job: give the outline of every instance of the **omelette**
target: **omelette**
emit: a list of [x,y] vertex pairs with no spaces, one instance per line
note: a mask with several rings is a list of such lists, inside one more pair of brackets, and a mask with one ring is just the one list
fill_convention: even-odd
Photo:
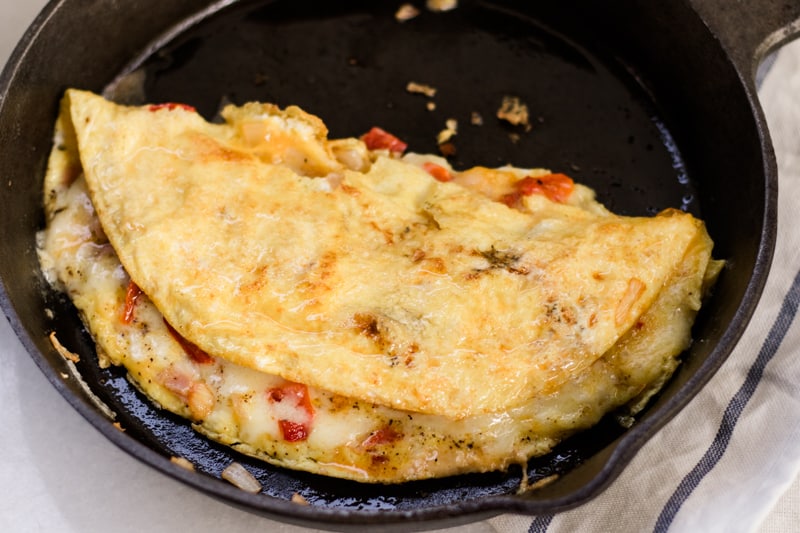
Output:
[[561,173],[516,167],[455,169],[442,157],[410,153],[403,141],[376,127],[360,138],[331,139],[322,120],[298,108],[259,103],[225,107],[221,124],[207,122],[193,108],[179,104],[121,106],[89,92],[70,89],[62,102],[44,186],[46,228],[39,234],[39,257],[47,279],[70,297],[96,343],[99,365],[123,365],[132,381],[154,404],[188,419],[197,431],[241,452],[279,466],[370,483],[392,483],[464,473],[503,470],[550,451],[555,444],[611,414],[636,414],[672,375],[691,339],[692,322],[723,263],[711,257],[713,244],[701,220],[671,208],[653,217],[621,217],[597,203],[593,191]]

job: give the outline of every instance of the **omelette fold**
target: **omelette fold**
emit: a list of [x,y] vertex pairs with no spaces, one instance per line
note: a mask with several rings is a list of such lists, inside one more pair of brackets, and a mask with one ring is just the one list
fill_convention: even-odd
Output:
[[621,217],[607,211],[588,188],[547,170],[479,167],[457,172],[442,157],[404,153],[404,143],[379,129],[359,139],[329,139],[324,122],[298,108],[256,103],[224,108],[222,124],[209,123],[187,105],[121,106],[86,91],[69,90],[63,99],[45,183],[46,228],[39,237],[40,261],[49,280],[69,294],[96,342],[100,363],[125,366],[132,381],[156,404],[191,420],[195,429],[242,452],[281,466],[361,481],[390,483],[469,472],[501,470],[545,453],[566,436],[592,425],[609,412],[635,413],[670,378],[690,340],[692,321],[723,263],[711,258],[712,242],[700,220],[676,209],[652,217]]

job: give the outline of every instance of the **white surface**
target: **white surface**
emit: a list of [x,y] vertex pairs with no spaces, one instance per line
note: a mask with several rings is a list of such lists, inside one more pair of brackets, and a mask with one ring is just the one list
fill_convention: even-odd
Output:
[[[0,485],[0,532],[124,532],[221,531],[232,532],[272,531],[282,533],[312,531],[265,520],[218,502],[158,473],[121,452],[78,415],[45,379],[16,338],[7,322],[0,319]],[[29,23],[45,2],[41,0],[0,0],[0,65],[4,62]],[[760,527],[762,532],[800,531],[800,485],[795,481]],[[515,522],[501,518],[460,529],[474,533],[516,529]],[[734,450],[725,457],[731,461],[743,460],[742,467],[758,470],[760,464],[746,465],[746,458],[737,456],[747,450]],[[785,484],[771,487],[765,493],[770,504],[792,479],[785,476]],[[729,499],[735,505],[736,486],[716,497]],[[620,502],[619,530],[624,530],[624,502]],[[692,531],[693,527],[675,522],[673,531]],[[780,463],[763,467],[780,470]],[[765,404],[769,410],[781,405]],[[593,528],[581,527],[585,532]]]

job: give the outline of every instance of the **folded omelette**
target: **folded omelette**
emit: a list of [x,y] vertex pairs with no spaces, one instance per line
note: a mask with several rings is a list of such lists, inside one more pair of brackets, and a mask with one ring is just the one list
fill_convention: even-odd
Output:
[[46,228],[39,237],[40,261],[49,280],[70,296],[96,342],[100,364],[124,365],[131,379],[155,404],[190,419],[195,429],[242,452],[280,466],[367,482],[391,483],[470,472],[501,470],[547,452],[569,434],[592,425],[609,412],[635,413],[670,378],[690,340],[691,324],[722,263],[711,258],[712,243],[701,221],[676,209],[651,217],[621,217],[608,212],[589,189],[549,170],[478,167],[458,172],[440,157],[407,153],[402,142],[377,128],[360,139],[329,139],[323,121],[296,108],[254,103],[224,108],[222,124],[209,123],[187,105],[120,106],[86,91],[69,90],[63,100],[45,184]]

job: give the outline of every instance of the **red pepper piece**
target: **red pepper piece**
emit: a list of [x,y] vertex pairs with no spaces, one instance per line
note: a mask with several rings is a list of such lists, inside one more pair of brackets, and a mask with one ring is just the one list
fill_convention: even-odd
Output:
[[314,415],[314,410],[306,385],[292,382],[287,382],[280,386],[272,388],[267,391],[268,399],[272,402],[290,402],[291,405],[299,409],[301,412],[296,420],[281,419],[278,421],[283,439],[289,442],[297,442],[305,440],[308,436]]
[[291,421],[282,419],[278,421],[283,439],[288,442],[298,442],[306,440],[309,432],[309,428],[307,424],[298,423]]
[[383,444],[388,444],[399,440],[403,435],[391,427],[387,425],[371,433],[361,444],[362,447],[366,449],[371,449]]
[[541,194],[553,201],[561,203],[565,203],[569,198],[574,189],[574,181],[568,176],[564,174],[549,174],[535,177],[529,176],[524,178],[515,184],[516,190],[522,195]]
[[169,103],[154,104],[147,107],[149,111],[153,112],[165,109],[170,111],[177,109],[182,109],[187,111],[196,112],[196,108],[187,104],[168,102]]
[[387,149],[393,153],[401,154],[406,150],[408,145],[395,136],[378,127],[374,127],[361,137],[369,150]]
[[210,364],[214,362],[214,358],[197,346],[183,337],[164,319],[164,323],[172,337],[177,341],[188,356],[195,362],[199,364]]
[[423,165],[423,169],[436,179],[441,182],[448,182],[453,180],[454,178],[451,172],[446,168],[442,166],[432,162],[425,162]]
[[132,281],[130,281],[126,292],[124,309],[120,319],[123,324],[131,324],[133,321],[135,313],[135,308],[137,300],[143,293],[141,289]]

